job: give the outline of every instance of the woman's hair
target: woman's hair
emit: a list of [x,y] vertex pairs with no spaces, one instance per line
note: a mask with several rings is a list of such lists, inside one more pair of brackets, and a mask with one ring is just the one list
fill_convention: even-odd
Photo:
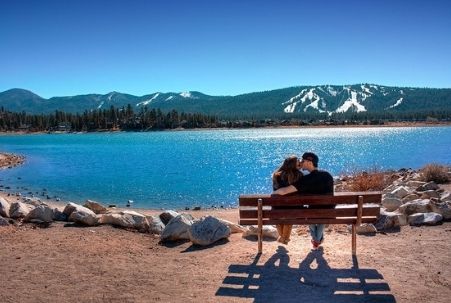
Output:
[[[283,164],[274,172],[272,177],[274,190],[275,189],[286,186],[291,185],[297,181],[301,176],[302,178],[302,173],[298,170],[297,165],[298,161],[298,157],[294,156],[290,156],[284,160]],[[279,179],[283,183],[279,185]]]

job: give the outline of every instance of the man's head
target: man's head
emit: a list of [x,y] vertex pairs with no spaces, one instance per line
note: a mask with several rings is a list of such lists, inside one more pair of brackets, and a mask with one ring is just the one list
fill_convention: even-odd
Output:
[[317,155],[311,152],[305,152],[302,156],[302,167],[305,169],[309,170],[309,171],[317,168],[319,159]]

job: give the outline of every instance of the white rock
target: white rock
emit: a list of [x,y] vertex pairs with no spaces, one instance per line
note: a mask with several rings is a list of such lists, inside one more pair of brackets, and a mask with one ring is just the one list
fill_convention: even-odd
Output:
[[0,216],[5,217],[9,217],[10,211],[10,203],[2,197],[0,197]]
[[31,210],[34,209],[34,206],[29,204],[27,204],[20,202],[13,202],[10,207],[10,217],[13,218],[22,218],[26,217]]
[[409,216],[408,219],[410,225],[435,225],[441,221],[442,221],[443,217],[439,214],[432,212],[428,212],[430,213],[416,213]]
[[[262,230],[263,237],[271,238],[273,239],[277,239],[279,235],[278,234],[277,230],[275,227],[268,225],[263,225]],[[254,236],[258,236],[258,228],[259,227],[251,225],[253,226],[249,226],[243,234],[242,236],[245,237]]]
[[431,181],[427,183],[418,187],[417,190],[418,191],[420,191],[435,190],[439,189],[439,186],[433,181]]
[[386,198],[382,200],[382,205],[389,211],[393,211],[399,208],[402,204],[402,203],[401,199],[397,198]]
[[451,193],[449,192],[446,192],[442,193],[442,194],[440,198],[440,200],[444,202],[449,201],[451,201]]
[[86,200],[85,204],[83,206],[87,208],[92,210],[95,214],[103,214],[107,213],[107,208],[100,204],[100,203],[90,200]]
[[424,185],[425,183],[426,185],[426,182],[420,181],[416,181],[410,180],[412,181],[408,181],[406,184],[408,187],[417,188],[420,186]]
[[388,212],[382,209],[381,210],[380,215],[377,222],[376,222],[375,226],[377,230],[385,230],[398,227],[400,226],[407,225],[407,219],[406,215],[403,214],[398,212]]
[[230,228],[225,224],[216,218],[212,216],[206,216],[197,221],[192,224],[188,230],[189,237],[191,241],[195,244],[204,246],[209,245],[221,239],[228,238],[231,233]]
[[150,226],[149,227],[149,232],[153,234],[161,234],[165,227],[159,216],[146,216]]
[[372,224],[369,224],[365,223],[361,225],[356,227],[356,233],[359,234],[372,234],[377,232],[377,231],[376,227]]
[[402,204],[406,204],[405,203],[421,198],[416,194],[412,193],[413,194],[409,194],[402,199]]
[[178,214],[175,218],[171,219],[165,227],[161,235],[161,241],[168,241],[185,240],[189,240],[189,235],[188,231],[193,222],[192,216],[185,214]]
[[91,210],[87,208],[77,204],[73,203],[69,203],[65,208],[63,212],[66,215],[68,215],[68,221],[74,222],[82,224],[89,226],[92,226],[97,224],[97,218],[95,213]]
[[392,194],[396,197],[400,199],[401,199],[406,196],[410,193],[408,188],[403,186],[399,186],[401,187],[398,187],[390,193]]
[[402,213],[406,215],[410,215],[416,213],[425,213],[430,212],[432,208],[430,200],[426,199],[418,199],[406,203],[400,206],[398,210],[401,214]]
[[231,222],[230,221],[219,218],[217,219],[221,221],[221,222],[225,224],[230,228],[232,234],[233,233],[242,233],[246,231],[246,228],[238,224]]
[[433,190],[429,190],[422,192],[422,194],[420,198],[422,199],[439,198],[440,198],[440,194],[437,191]]
[[165,211],[159,215],[160,218],[163,223],[163,224],[167,225],[171,219],[172,219],[180,215],[178,212],[171,210],[167,210]]
[[49,206],[45,205],[39,205],[30,211],[26,217],[25,217],[24,221],[29,222],[41,223],[44,222],[52,222],[54,213],[52,209]]
[[441,202],[435,203],[433,202],[431,203],[432,209],[433,212],[441,214],[443,217],[443,219],[447,220],[451,219],[451,201],[443,201],[445,202]]
[[150,226],[148,221],[145,215],[139,213],[134,211],[130,211],[121,211],[117,213],[112,213],[102,214],[99,219],[99,224],[108,224],[122,227],[135,229],[141,232],[147,232]]

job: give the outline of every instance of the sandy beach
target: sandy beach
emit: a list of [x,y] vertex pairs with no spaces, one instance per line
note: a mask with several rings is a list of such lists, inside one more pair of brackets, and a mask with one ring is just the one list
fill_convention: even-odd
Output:
[[[358,236],[358,257],[353,259],[351,253],[351,236],[345,226],[330,226],[326,232],[326,239],[322,250],[312,251],[306,227],[300,226],[293,231],[291,242],[286,246],[274,241],[264,241],[263,255],[257,256],[257,244],[255,240],[242,238],[241,234],[234,234],[228,239],[207,247],[193,246],[190,241],[160,244],[158,235],[146,234],[107,226],[89,227],[75,227],[64,222],[55,222],[47,228],[39,228],[32,224],[12,225],[0,228],[0,254],[2,261],[0,273],[0,302],[280,302],[447,302],[451,294],[451,258],[449,240],[451,223],[447,222],[441,225],[416,227],[403,226],[399,232],[387,233],[378,233],[374,236]],[[235,222],[238,222],[238,209],[220,210],[189,211],[196,218],[209,214]],[[148,215],[159,211],[147,210]]]

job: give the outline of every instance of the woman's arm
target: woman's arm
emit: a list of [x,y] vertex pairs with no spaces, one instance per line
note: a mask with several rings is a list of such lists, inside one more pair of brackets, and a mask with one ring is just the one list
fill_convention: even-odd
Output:
[[295,186],[291,185],[289,186],[280,188],[274,191],[273,194],[278,195],[286,195],[292,193],[297,192],[297,188]]

